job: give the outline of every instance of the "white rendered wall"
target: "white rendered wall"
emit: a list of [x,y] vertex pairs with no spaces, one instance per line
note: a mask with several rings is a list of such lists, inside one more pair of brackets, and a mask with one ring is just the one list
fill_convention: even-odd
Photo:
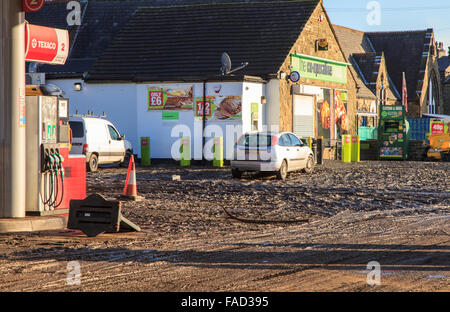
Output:
[[[62,80],[47,80],[47,83],[56,85],[62,89],[69,100],[69,113],[87,114],[88,110],[93,112],[95,116],[106,114],[106,119],[113,123],[121,134],[125,134],[126,139],[132,143],[135,152],[140,143],[137,134],[137,125],[136,121],[137,115],[136,109],[137,105],[137,88],[135,83],[85,83],[81,80],[66,79]],[[74,83],[82,83],[82,91],[74,91]]]

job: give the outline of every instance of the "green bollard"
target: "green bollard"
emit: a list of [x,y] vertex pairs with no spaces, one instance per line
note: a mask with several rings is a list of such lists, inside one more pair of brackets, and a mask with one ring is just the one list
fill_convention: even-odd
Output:
[[352,160],[352,144],[351,135],[343,135],[342,138],[342,153],[341,151],[342,157],[342,162],[346,163],[350,163]]
[[216,167],[223,167],[223,137],[214,137],[213,140],[213,166]]
[[351,155],[352,155],[351,160],[353,162],[360,162],[360,136],[358,135],[353,135],[352,138]]
[[190,140],[190,138],[188,137],[181,137],[180,140],[180,166],[184,167],[186,166],[190,166],[191,162]]
[[148,137],[141,137],[141,166],[149,166],[151,165],[150,142],[150,138]]

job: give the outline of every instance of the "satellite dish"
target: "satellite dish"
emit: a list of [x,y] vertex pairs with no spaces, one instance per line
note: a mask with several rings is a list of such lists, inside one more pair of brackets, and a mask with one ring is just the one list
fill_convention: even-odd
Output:
[[243,62],[240,67],[236,68],[232,70],[231,69],[232,64],[231,63],[231,59],[229,55],[225,52],[222,55],[221,62],[222,64],[221,69],[222,75],[227,75],[239,70],[240,70],[248,66],[248,62]]
[[222,67],[221,66],[222,75],[225,75],[229,73],[231,69],[232,64],[231,63],[231,59],[229,55],[225,52],[222,55],[221,59]]

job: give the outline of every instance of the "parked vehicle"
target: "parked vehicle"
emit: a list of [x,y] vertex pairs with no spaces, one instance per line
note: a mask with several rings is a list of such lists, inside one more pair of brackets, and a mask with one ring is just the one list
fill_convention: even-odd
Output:
[[445,134],[437,135],[431,135],[430,138],[430,147],[428,151],[427,152],[427,156],[429,160],[433,160],[450,161],[450,133],[443,133]]
[[118,164],[127,166],[133,151],[132,145],[129,141],[125,140],[125,136],[120,134],[116,127],[112,123],[105,119],[99,117],[87,116],[70,116],[69,122],[73,137],[72,142],[72,147],[69,154],[82,154],[86,155],[87,170],[93,172],[97,171],[98,165],[105,164]]
[[239,179],[244,171],[275,172],[278,178],[284,180],[289,172],[297,170],[302,170],[307,173],[312,173],[315,164],[313,151],[301,140],[295,134],[288,132],[275,133],[271,132],[253,132],[241,136],[236,143],[234,147],[234,153],[231,165],[232,176]]

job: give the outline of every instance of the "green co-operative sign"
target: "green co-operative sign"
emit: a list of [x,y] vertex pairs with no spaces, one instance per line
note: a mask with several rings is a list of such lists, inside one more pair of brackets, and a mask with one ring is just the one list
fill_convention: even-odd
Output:
[[291,54],[291,63],[292,67],[291,71],[296,71],[300,73],[301,78],[310,79],[343,84],[347,84],[347,68],[348,64],[336,61],[319,58],[306,55],[298,54]]

